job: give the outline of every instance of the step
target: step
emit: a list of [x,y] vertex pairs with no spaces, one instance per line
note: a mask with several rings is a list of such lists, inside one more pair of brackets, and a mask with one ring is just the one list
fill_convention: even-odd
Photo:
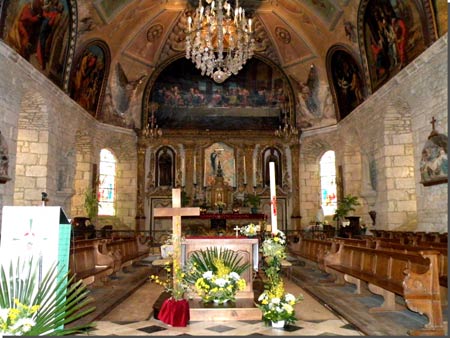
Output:
[[262,320],[262,315],[261,310],[255,306],[253,298],[240,298],[233,302],[220,305],[212,303],[204,303],[198,299],[189,300],[190,314],[190,321],[217,321],[240,320]]

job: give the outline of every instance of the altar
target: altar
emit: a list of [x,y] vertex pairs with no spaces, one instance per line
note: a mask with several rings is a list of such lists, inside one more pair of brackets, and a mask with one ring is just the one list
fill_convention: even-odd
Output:
[[231,320],[261,320],[261,310],[255,306],[254,302],[253,279],[253,270],[257,271],[259,259],[258,252],[258,238],[253,238],[229,236],[225,237],[187,237],[182,242],[182,265],[183,267],[192,253],[201,250],[205,250],[209,247],[226,248],[236,251],[243,258],[244,262],[250,262],[250,267],[240,275],[246,282],[246,289],[236,292],[236,303],[223,306],[217,306],[205,305],[198,296],[194,295],[189,301],[190,311],[190,320],[197,321],[203,321],[220,320],[224,321]]
[[237,252],[243,259],[243,263],[250,262],[250,267],[240,276],[246,280],[246,287],[243,291],[239,291],[236,295],[236,299],[245,298],[249,298],[253,299],[254,295],[253,290],[253,271],[258,271],[259,256],[258,253],[258,238],[234,237],[229,236],[225,237],[211,237],[186,237],[184,241],[182,241],[182,257],[181,264],[184,266],[192,253],[196,251],[205,250],[209,247],[226,248]]

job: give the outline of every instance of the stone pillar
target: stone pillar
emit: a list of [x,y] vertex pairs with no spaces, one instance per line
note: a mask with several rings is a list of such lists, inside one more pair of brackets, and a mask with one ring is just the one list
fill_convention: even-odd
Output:
[[145,229],[145,218],[146,220],[144,207],[145,195],[145,161],[146,145],[138,141],[137,158],[137,197],[136,202],[137,200],[136,211],[136,228],[135,226],[136,232],[141,231]]
[[292,162],[292,178],[291,195],[292,215],[291,213],[290,227],[288,227],[288,230],[300,230],[301,226],[300,201],[300,168],[299,164],[300,154],[300,138],[295,138],[296,142],[291,144],[290,146]]

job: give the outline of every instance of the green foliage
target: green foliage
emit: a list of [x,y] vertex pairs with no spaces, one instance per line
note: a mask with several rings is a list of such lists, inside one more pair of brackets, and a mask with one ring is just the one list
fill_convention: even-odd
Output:
[[358,197],[348,194],[340,201],[338,201],[338,206],[336,210],[334,217],[333,215],[333,220],[341,220],[345,218],[348,214],[351,211],[355,211],[354,207],[360,205],[359,200],[358,202]]
[[68,278],[68,273],[64,275],[58,271],[56,263],[52,266],[39,283],[39,265],[32,260],[22,262],[18,259],[16,264],[10,263],[9,270],[5,270],[3,266],[0,267],[0,309],[20,309],[24,306],[28,308],[39,308],[33,315],[34,324],[24,335],[31,336],[48,335],[55,336],[68,335],[80,332],[94,325],[86,324],[64,329],[64,325],[69,324],[95,310],[95,307],[86,307],[93,300],[88,297],[88,291],[82,281],[74,282],[73,277]]
[[188,206],[188,205],[190,201],[191,197],[187,195],[188,194],[184,191],[181,191],[181,206],[184,207]]
[[246,194],[244,200],[244,204],[246,205],[250,204],[252,207],[256,208],[260,206],[260,196],[255,194]]
[[98,200],[96,193],[90,187],[89,189],[85,191],[85,194],[84,207],[88,217],[93,221],[98,214],[98,211],[100,203]]
[[243,257],[239,257],[238,253],[230,249],[213,247],[208,249],[193,252],[188,261],[188,268],[186,272],[185,279],[188,283],[194,284],[206,271],[211,271],[215,274],[217,274],[216,262],[219,260],[223,262],[224,266],[240,275],[248,268],[250,267],[250,262],[242,263]]

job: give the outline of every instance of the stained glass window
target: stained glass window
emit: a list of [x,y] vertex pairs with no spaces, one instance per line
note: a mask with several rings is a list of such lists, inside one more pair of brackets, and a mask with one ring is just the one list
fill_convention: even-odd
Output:
[[326,151],[322,157],[321,156],[320,165],[321,191],[321,205],[325,216],[330,215],[334,215],[337,207],[337,193],[336,176],[335,155],[335,151]]
[[99,200],[100,204],[99,209],[99,215],[115,215],[115,208],[114,204],[115,200],[115,188],[116,166],[116,161],[115,157],[112,152],[106,149],[102,149],[100,153],[100,165],[99,172],[100,170],[99,180]]

